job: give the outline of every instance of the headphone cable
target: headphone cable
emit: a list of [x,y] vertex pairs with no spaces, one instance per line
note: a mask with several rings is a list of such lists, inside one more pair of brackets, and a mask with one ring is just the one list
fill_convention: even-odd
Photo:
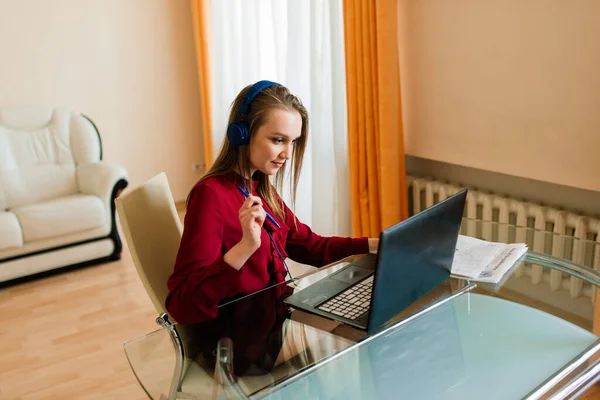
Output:
[[272,243],[278,254],[284,265],[288,275],[289,275],[292,280],[294,279],[288,267],[286,262],[274,240],[270,232],[266,231],[269,236]]

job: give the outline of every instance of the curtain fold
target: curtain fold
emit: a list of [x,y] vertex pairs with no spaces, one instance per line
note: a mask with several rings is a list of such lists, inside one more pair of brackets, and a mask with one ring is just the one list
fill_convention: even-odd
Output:
[[344,0],[344,21],[348,124],[348,133],[352,222],[352,229],[355,236],[377,237],[380,231],[408,217],[408,206],[401,107],[398,38],[398,0]]
[[[592,330],[595,335],[600,335],[600,289],[595,289],[595,300],[594,305],[593,326],[593,330]],[[600,354],[599,356],[596,358],[600,358]]]
[[210,0],[190,0],[191,6],[198,72],[201,100],[200,98],[202,125],[202,130],[204,150],[204,159],[205,169],[208,170],[212,164],[213,160],[212,124],[211,115],[211,76],[209,52],[210,50]]

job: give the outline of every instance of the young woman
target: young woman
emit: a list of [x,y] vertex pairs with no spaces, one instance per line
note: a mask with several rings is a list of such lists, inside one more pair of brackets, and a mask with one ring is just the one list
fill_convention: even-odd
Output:
[[[178,323],[195,323],[215,318],[218,305],[226,299],[253,292],[283,281],[288,271],[284,260],[287,256],[298,262],[315,266],[323,266],[353,254],[362,254],[376,251],[379,239],[331,237],[323,237],[316,234],[307,226],[299,221],[278,195],[288,163],[292,164],[292,196],[294,200],[308,134],[308,114],[301,101],[283,86],[269,81],[261,81],[243,89],[233,102],[226,139],[214,164],[193,188],[189,196],[183,234],[173,273],[168,281],[169,293],[165,304],[169,312]],[[269,180],[273,176],[277,189]]]

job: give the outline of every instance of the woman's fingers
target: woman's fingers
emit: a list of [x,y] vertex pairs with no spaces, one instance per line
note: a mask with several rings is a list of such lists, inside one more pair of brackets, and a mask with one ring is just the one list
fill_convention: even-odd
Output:
[[266,214],[263,208],[261,206],[260,210],[258,210],[252,213],[252,214],[256,221],[261,226],[262,226],[266,218]]
[[263,211],[262,208],[259,210],[253,211],[250,213],[249,214],[253,220],[261,226],[263,225],[265,218],[265,214],[264,209]]
[[240,220],[247,217],[248,215],[252,215],[253,213],[260,212],[260,206],[256,206],[249,209],[246,209],[240,210],[239,216]]
[[[254,212],[258,210],[259,210],[264,213],[264,208],[263,210],[262,202],[260,198],[255,196],[251,196],[245,201],[239,211],[239,213],[240,217],[246,213],[250,212]],[[253,199],[257,200],[258,201],[253,201]]]
[[262,200],[260,197],[250,195],[252,196],[247,197],[243,204],[242,208],[244,208],[248,209],[256,205],[258,205],[262,206]]
[[240,220],[247,213],[252,212],[256,210],[262,210],[262,201],[259,197],[255,196],[250,196],[244,202],[239,210],[239,216]]
[[258,226],[262,226],[266,218],[266,214],[263,208],[257,209],[246,210],[240,213],[240,222],[246,226],[253,221],[254,221],[260,225]]
[[239,219],[245,236],[247,233],[255,237],[254,241],[259,240],[260,234],[256,229],[256,228],[260,229],[263,225],[266,218],[266,213],[263,208],[261,198],[256,196],[249,196],[242,205],[239,211]]

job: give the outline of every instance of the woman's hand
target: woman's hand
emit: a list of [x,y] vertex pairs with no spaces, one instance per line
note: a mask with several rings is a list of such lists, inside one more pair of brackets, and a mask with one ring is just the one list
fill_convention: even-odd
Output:
[[368,241],[369,249],[369,253],[371,253],[375,254],[378,252],[379,238],[369,238]]
[[260,247],[261,243],[261,229],[264,223],[266,216],[266,214],[263,208],[261,198],[256,196],[249,196],[245,201],[239,211],[239,218],[243,232],[243,236],[241,242],[245,244],[248,249],[252,249],[254,251]]
[[256,196],[249,196],[244,202],[239,211],[239,219],[243,233],[242,239],[224,255],[224,261],[235,269],[239,270],[256,250],[261,246],[261,230],[265,220],[266,214],[263,208],[261,199]]

